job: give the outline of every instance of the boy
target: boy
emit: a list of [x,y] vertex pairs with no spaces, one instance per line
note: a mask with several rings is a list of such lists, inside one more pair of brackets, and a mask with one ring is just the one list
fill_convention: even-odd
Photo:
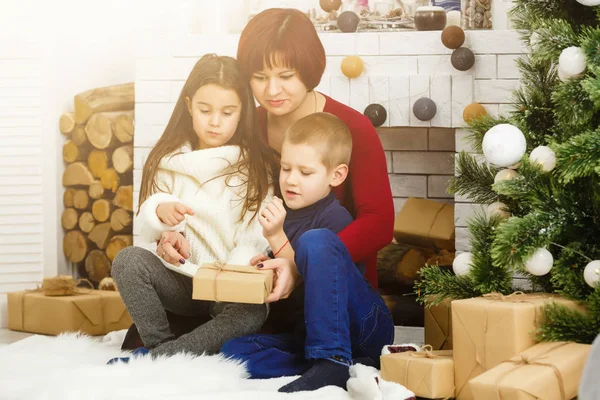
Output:
[[[259,214],[259,221],[275,257],[293,261],[303,282],[294,290],[289,298],[272,304],[270,321],[275,323],[287,333],[253,335],[231,340],[222,347],[221,352],[230,357],[245,361],[251,376],[256,379],[303,374],[300,378],[279,389],[283,392],[314,390],[327,385],[336,385],[344,388],[349,377],[349,367],[356,357],[368,357],[372,363],[377,364],[382,347],[392,343],[394,327],[390,313],[377,291],[371,287],[363,277],[364,267],[353,263],[346,248],[336,234],[352,221],[352,216],[337,200],[331,189],[343,183],[347,176],[352,147],[351,135],[344,123],[335,116],[325,113],[314,113],[297,121],[286,132],[281,151],[280,186],[285,205],[277,198]],[[257,266],[267,268],[268,261]]]

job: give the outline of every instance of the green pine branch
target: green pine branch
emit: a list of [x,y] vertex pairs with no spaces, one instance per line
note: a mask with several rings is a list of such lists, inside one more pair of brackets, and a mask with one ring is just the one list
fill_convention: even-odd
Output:
[[414,289],[418,296],[418,301],[422,304],[429,306],[436,305],[446,299],[461,299],[481,296],[482,292],[478,291],[475,284],[469,276],[456,276],[447,269],[436,266],[425,265],[419,272],[420,278],[415,282]]
[[498,197],[496,193],[492,190],[492,185],[494,181],[494,177],[498,170],[486,163],[478,161],[476,157],[466,152],[460,152],[456,161],[456,168],[457,176],[452,179],[448,186],[448,192],[467,197],[477,203],[483,203],[487,204],[495,201]]
[[593,131],[588,131],[572,138],[568,141],[556,146],[555,151],[559,168],[558,173],[563,183],[570,183],[579,178],[585,178],[595,175],[600,176],[600,128]]

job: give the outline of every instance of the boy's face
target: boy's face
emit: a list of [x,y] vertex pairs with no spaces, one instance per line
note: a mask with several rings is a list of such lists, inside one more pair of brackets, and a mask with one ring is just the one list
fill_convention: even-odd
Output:
[[307,144],[294,144],[284,141],[281,153],[281,163],[279,183],[284,200],[287,206],[293,210],[304,208],[313,204],[327,196],[333,187],[337,186],[343,182],[347,173],[347,166],[341,165],[328,170],[321,160],[321,156],[315,148]]

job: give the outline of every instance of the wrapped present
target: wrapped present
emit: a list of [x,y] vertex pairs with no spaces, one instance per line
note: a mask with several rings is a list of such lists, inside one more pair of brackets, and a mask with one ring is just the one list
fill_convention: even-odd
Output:
[[409,198],[404,205],[396,217],[394,227],[394,237],[397,242],[428,248],[445,249],[451,251],[455,249],[454,205],[430,200],[414,198]]
[[562,400],[571,399],[577,397],[580,378],[590,350],[592,346],[570,342],[545,342],[534,346],[480,375],[469,382],[474,398],[479,399],[500,399],[533,400],[537,399],[552,400]]
[[443,399],[453,397],[454,393],[454,365],[452,351],[447,350],[439,351],[430,351],[425,349],[417,352],[412,351],[382,355],[380,359],[381,363],[381,375],[384,380],[395,382],[401,384],[411,391],[417,396],[432,399]]
[[255,304],[263,304],[267,296],[272,292],[273,286],[273,270],[260,270],[253,266],[233,265],[217,263],[212,264],[205,264],[197,270],[193,278],[193,299],[228,302]]
[[446,299],[436,306],[425,307],[424,312],[424,321],[425,343],[431,345],[434,350],[452,350],[452,329],[451,306],[451,299]]
[[461,300],[455,300],[451,302],[453,348],[454,354],[456,395],[458,399],[474,399],[469,383],[471,379],[498,365],[503,361],[518,354],[531,347],[535,344],[535,331],[543,321],[544,314],[543,310],[544,306],[551,302],[556,302],[571,308],[579,308],[575,302],[551,294],[524,294],[519,292],[508,296],[504,296],[500,294],[491,294],[483,297]]
[[118,292],[112,291],[89,290],[81,291],[74,295],[64,296],[47,296],[41,291],[27,291],[8,293],[8,329],[51,335],[57,335],[63,332],[75,332],[79,331],[91,335],[103,335],[109,332],[128,328],[133,323]]

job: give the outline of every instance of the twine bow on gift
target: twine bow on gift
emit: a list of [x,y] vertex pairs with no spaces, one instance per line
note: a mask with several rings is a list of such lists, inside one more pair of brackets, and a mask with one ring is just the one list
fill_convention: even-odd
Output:
[[[78,279],[76,282],[72,276],[58,276],[50,278],[44,278],[42,285],[32,290],[26,290],[26,292],[42,292],[46,296],[68,296],[82,294],[87,294],[93,291],[94,287],[92,283],[87,279]],[[84,283],[90,287],[90,289],[77,287],[80,283]]]
[[547,358],[546,354],[566,345],[570,342],[564,342],[552,347],[541,354],[537,356],[531,357],[520,355],[518,359],[511,359],[504,362],[515,364],[514,368],[510,369],[501,375],[496,382],[496,391],[498,400],[501,400],[500,385],[501,381],[510,373],[523,366],[530,365],[537,365],[550,367],[553,371],[556,377],[557,377],[560,394],[562,400],[566,400],[563,377],[559,369],[554,365],[550,363],[545,363],[538,361]]

